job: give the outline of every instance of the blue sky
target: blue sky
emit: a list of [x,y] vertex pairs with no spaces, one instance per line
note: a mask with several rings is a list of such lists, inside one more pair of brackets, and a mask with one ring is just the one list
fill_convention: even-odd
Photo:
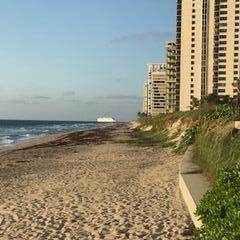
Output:
[[74,0],[13,0],[9,1],[1,1],[0,6],[0,112],[0,118],[11,119],[38,119],[61,120],[94,120],[98,115],[106,114],[114,116],[120,120],[128,120],[136,118],[136,112],[141,111],[141,100],[143,84],[147,79],[146,63],[165,61],[165,41],[175,40],[175,0]]

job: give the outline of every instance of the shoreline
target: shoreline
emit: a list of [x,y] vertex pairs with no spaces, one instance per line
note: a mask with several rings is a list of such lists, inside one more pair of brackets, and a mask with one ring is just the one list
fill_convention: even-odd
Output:
[[52,142],[53,140],[53,142],[72,134],[80,134],[86,132],[107,128],[115,126],[123,125],[129,123],[117,123],[111,126],[105,126],[88,129],[85,130],[73,131],[65,133],[49,134],[50,135],[41,136],[31,139],[18,143],[15,144],[11,146],[4,146],[0,147],[0,153],[6,151],[17,150],[22,148],[29,147],[40,144]]
[[123,141],[134,140],[131,135],[130,123],[105,128],[67,134],[50,141],[6,151],[0,157],[0,239],[44,240],[51,239],[123,239],[178,239],[182,240],[193,239],[194,227],[181,195],[179,187],[179,169],[181,157],[175,155],[168,149],[159,149],[151,147],[141,147],[128,145]]

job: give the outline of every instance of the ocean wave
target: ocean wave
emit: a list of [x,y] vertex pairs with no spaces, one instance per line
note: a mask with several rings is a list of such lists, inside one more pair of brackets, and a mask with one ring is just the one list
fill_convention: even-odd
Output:
[[23,135],[19,136],[18,141],[26,141],[32,139],[34,139],[38,137],[38,135],[24,134],[26,135]]
[[0,147],[14,145],[20,143],[26,142],[38,138],[55,134],[68,133],[68,132],[81,131],[97,128],[101,128],[104,124],[93,122],[64,122],[36,121],[11,121],[13,120],[6,121],[2,125],[0,119]]
[[11,140],[9,136],[3,136],[5,137],[1,137],[0,140],[0,146],[9,146],[13,144],[14,144],[15,141],[12,139]]
[[46,130],[42,130],[43,134],[44,133],[50,132],[49,131],[47,128]]

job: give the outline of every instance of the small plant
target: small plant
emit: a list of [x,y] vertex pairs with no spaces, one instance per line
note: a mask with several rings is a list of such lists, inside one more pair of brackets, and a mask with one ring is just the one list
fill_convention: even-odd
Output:
[[142,118],[147,117],[147,114],[143,112],[138,112],[137,114],[138,118]]
[[224,119],[230,119],[234,117],[234,109],[228,104],[224,104],[222,105],[218,105],[215,110],[216,111],[212,111],[208,116],[211,120],[223,118]]
[[194,97],[192,100],[192,104],[191,105],[193,108],[194,109],[199,107],[200,105],[200,100]]
[[201,228],[197,230],[197,235],[196,240],[218,240],[222,239],[231,240],[240,240],[240,161],[238,161],[236,165],[232,169],[228,169],[222,170],[218,178],[215,182],[211,190],[206,193],[201,201],[196,213],[200,218],[203,224]]
[[211,94],[210,94],[206,96],[202,99],[202,103],[206,103],[210,104],[217,105],[219,101],[218,102],[218,98],[219,98],[217,94],[213,93]]

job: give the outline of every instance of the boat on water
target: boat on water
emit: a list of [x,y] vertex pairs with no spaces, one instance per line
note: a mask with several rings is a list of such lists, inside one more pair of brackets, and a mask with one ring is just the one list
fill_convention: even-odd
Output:
[[110,117],[98,117],[97,120],[97,122],[106,123],[113,123],[117,121],[113,118],[111,117]]

